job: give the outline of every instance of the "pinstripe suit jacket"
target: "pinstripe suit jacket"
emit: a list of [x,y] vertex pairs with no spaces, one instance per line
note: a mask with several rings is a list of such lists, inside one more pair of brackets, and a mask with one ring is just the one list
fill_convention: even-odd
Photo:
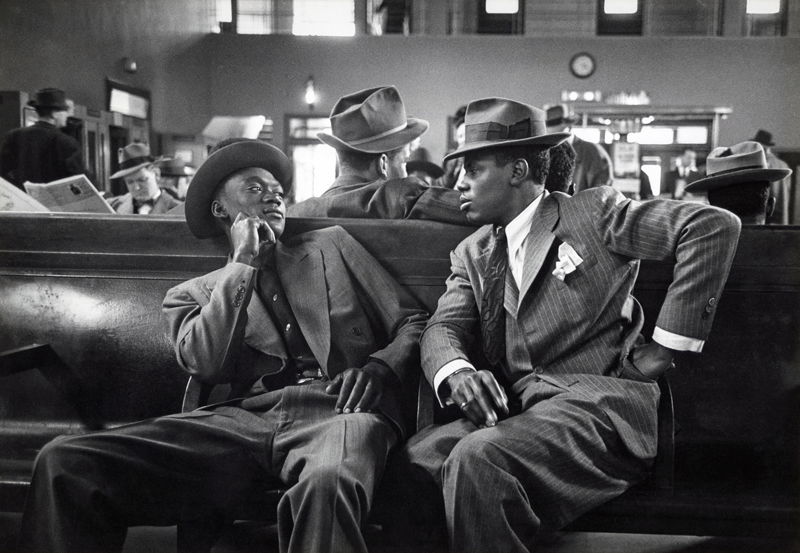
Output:
[[[637,341],[644,320],[640,305],[631,295],[641,259],[675,260],[674,277],[655,324],[662,329],[686,337],[705,339],[709,333],[717,301],[723,289],[735,251],[740,225],[738,218],[726,211],[694,203],[659,200],[639,202],[628,199],[610,187],[598,187],[570,196],[560,193],[545,195],[535,213],[527,243],[522,280],[518,293],[508,270],[506,290],[507,329],[506,354],[509,372],[500,376],[502,381],[517,381],[523,374],[532,372],[547,382],[589,395],[604,409],[630,451],[643,459],[655,456],[657,385],[632,371],[626,357]],[[452,272],[445,292],[422,337],[422,364],[429,382],[444,364],[455,359],[468,359],[468,344],[480,341],[480,309],[485,268],[495,241],[491,226],[483,227],[464,240],[451,254]],[[559,243],[570,244],[584,261],[562,281],[552,275],[555,261],[554,251]]]

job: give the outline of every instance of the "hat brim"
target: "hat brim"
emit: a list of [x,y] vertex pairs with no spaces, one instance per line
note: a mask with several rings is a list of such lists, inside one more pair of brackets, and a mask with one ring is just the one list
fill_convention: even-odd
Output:
[[420,171],[426,173],[434,178],[438,178],[444,175],[444,169],[432,162],[424,160],[413,160],[406,162],[406,169],[409,174],[415,171]]
[[457,157],[462,157],[468,153],[480,150],[523,145],[539,145],[549,147],[558,145],[569,137],[571,133],[563,132],[558,132],[520,139],[496,141],[482,141],[466,144],[460,148],[446,155],[443,160],[444,162]]
[[392,151],[408,144],[423,134],[428,130],[429,126],[428,122],[424,120],[413,118],[408,118],[406,126],[397,132],[356,145],[350,144],[331,134],[322,132],[317,134],[318,139],[324,143],[338,150],[346,150],[372,154],[377,154]]
[[545,123],[547,127],[550,127],[558,125],[565,124],[571,125],[576,123],[581,120],[577,117],[563,117],[551,120],[547,120]]
[[36,108],[42,108],[53,109],[61,111],[68,111],[69,107],[66,103],[62,104],[40,104],[33,100],[29,100],[26,105]]
[[685,189],[688,192],[703,192],[736,184],[761,181],[772,182],[783,179],[793,172],[789,169],[742,169],[744,170],[718,175],[714,175],[697,180],[687,185]]
[[194,235],[199,238],[209,238],[223,233],[217,224],[216,219],[211,212],[211,204],[218,186],[232,173],[246,168],[259,167],[268,170],[281,184],[286,194],[291,188],[293,175],[291,162],[281,150],[264,142],[248,141],[232,143],[213,153],[197,170],[188,189],[184,209],[187,224]]
[[160,163],[169,159],[169,158],[163,156],[150,161],[146,162],[124,169],[118,171],[113,174],[108,178],[114,179],[123,177],[133,173],[144,167],[151,165],[155,165]]

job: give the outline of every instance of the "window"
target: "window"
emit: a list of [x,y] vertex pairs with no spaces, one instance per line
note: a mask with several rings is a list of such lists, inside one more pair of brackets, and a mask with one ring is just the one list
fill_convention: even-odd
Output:
[[641,5],[641,0],[598,0],[597,21],[597,35],[641,35],[643,19]]
[[524,4],[519,0],[510,1],[490,0],[480,0],[477,21],[477,32],[480,34],[524,34]]
[[745,34],[748,36],[782,36],[786,34],[786,0],[747,0],[745,28]]
[[292,34],[296,35],[355,36],[355,16],[353,0],[294,0]]
[[355,0],[216,0],[216,12],[220,31],[225,32],[231,31],[241,34],[281,34],[335,36],[353,36],[355,32]]

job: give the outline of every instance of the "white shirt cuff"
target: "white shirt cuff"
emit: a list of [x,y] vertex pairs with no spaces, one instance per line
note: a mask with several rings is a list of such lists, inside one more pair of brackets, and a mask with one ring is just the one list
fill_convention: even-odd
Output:
[[661,345],[670,349],[681,351],[701,352],[703,348],[705,341],[680,335],[655,327],[652,337],[652,339]]
[[475,369],[471,363],[464,359],[456,359],[447,363],[440,368],[434,376],[433,387],[441,407],[452,403],[449,398],[442,398],[439,391],[441,385],[449,376],[462,369],[469,369],[474,371]]

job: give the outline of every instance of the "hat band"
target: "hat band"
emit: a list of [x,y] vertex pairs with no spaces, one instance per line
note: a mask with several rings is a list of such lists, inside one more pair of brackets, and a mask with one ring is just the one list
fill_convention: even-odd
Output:
[[514,139],[528,138],[532,136],[531,129],[531,120],[527,118],[510,125],[505,125],[495,122],[470,124],[465,126],[465,143],[473,142]]
[[759,164],[755,165],[742,166],[724,170],[720,171],[716,171],[712,173],[707,172],[707,176],[717,176],[731,173],[744,170],[753,169],[767,169],[763,165]]
[[130,168],[145,163],[151,163],[155,161],[154,157],[148,156],[140,156],[138,157],[130,158],[120,163],[120,169],[122,170]]
[[375,140],[377,140],[398,132],[404,129],[408,125],[405,122],[398,126],[378,134],[368,137],[360,139],[347,141],[348,144],[353,145],[358,145]]

